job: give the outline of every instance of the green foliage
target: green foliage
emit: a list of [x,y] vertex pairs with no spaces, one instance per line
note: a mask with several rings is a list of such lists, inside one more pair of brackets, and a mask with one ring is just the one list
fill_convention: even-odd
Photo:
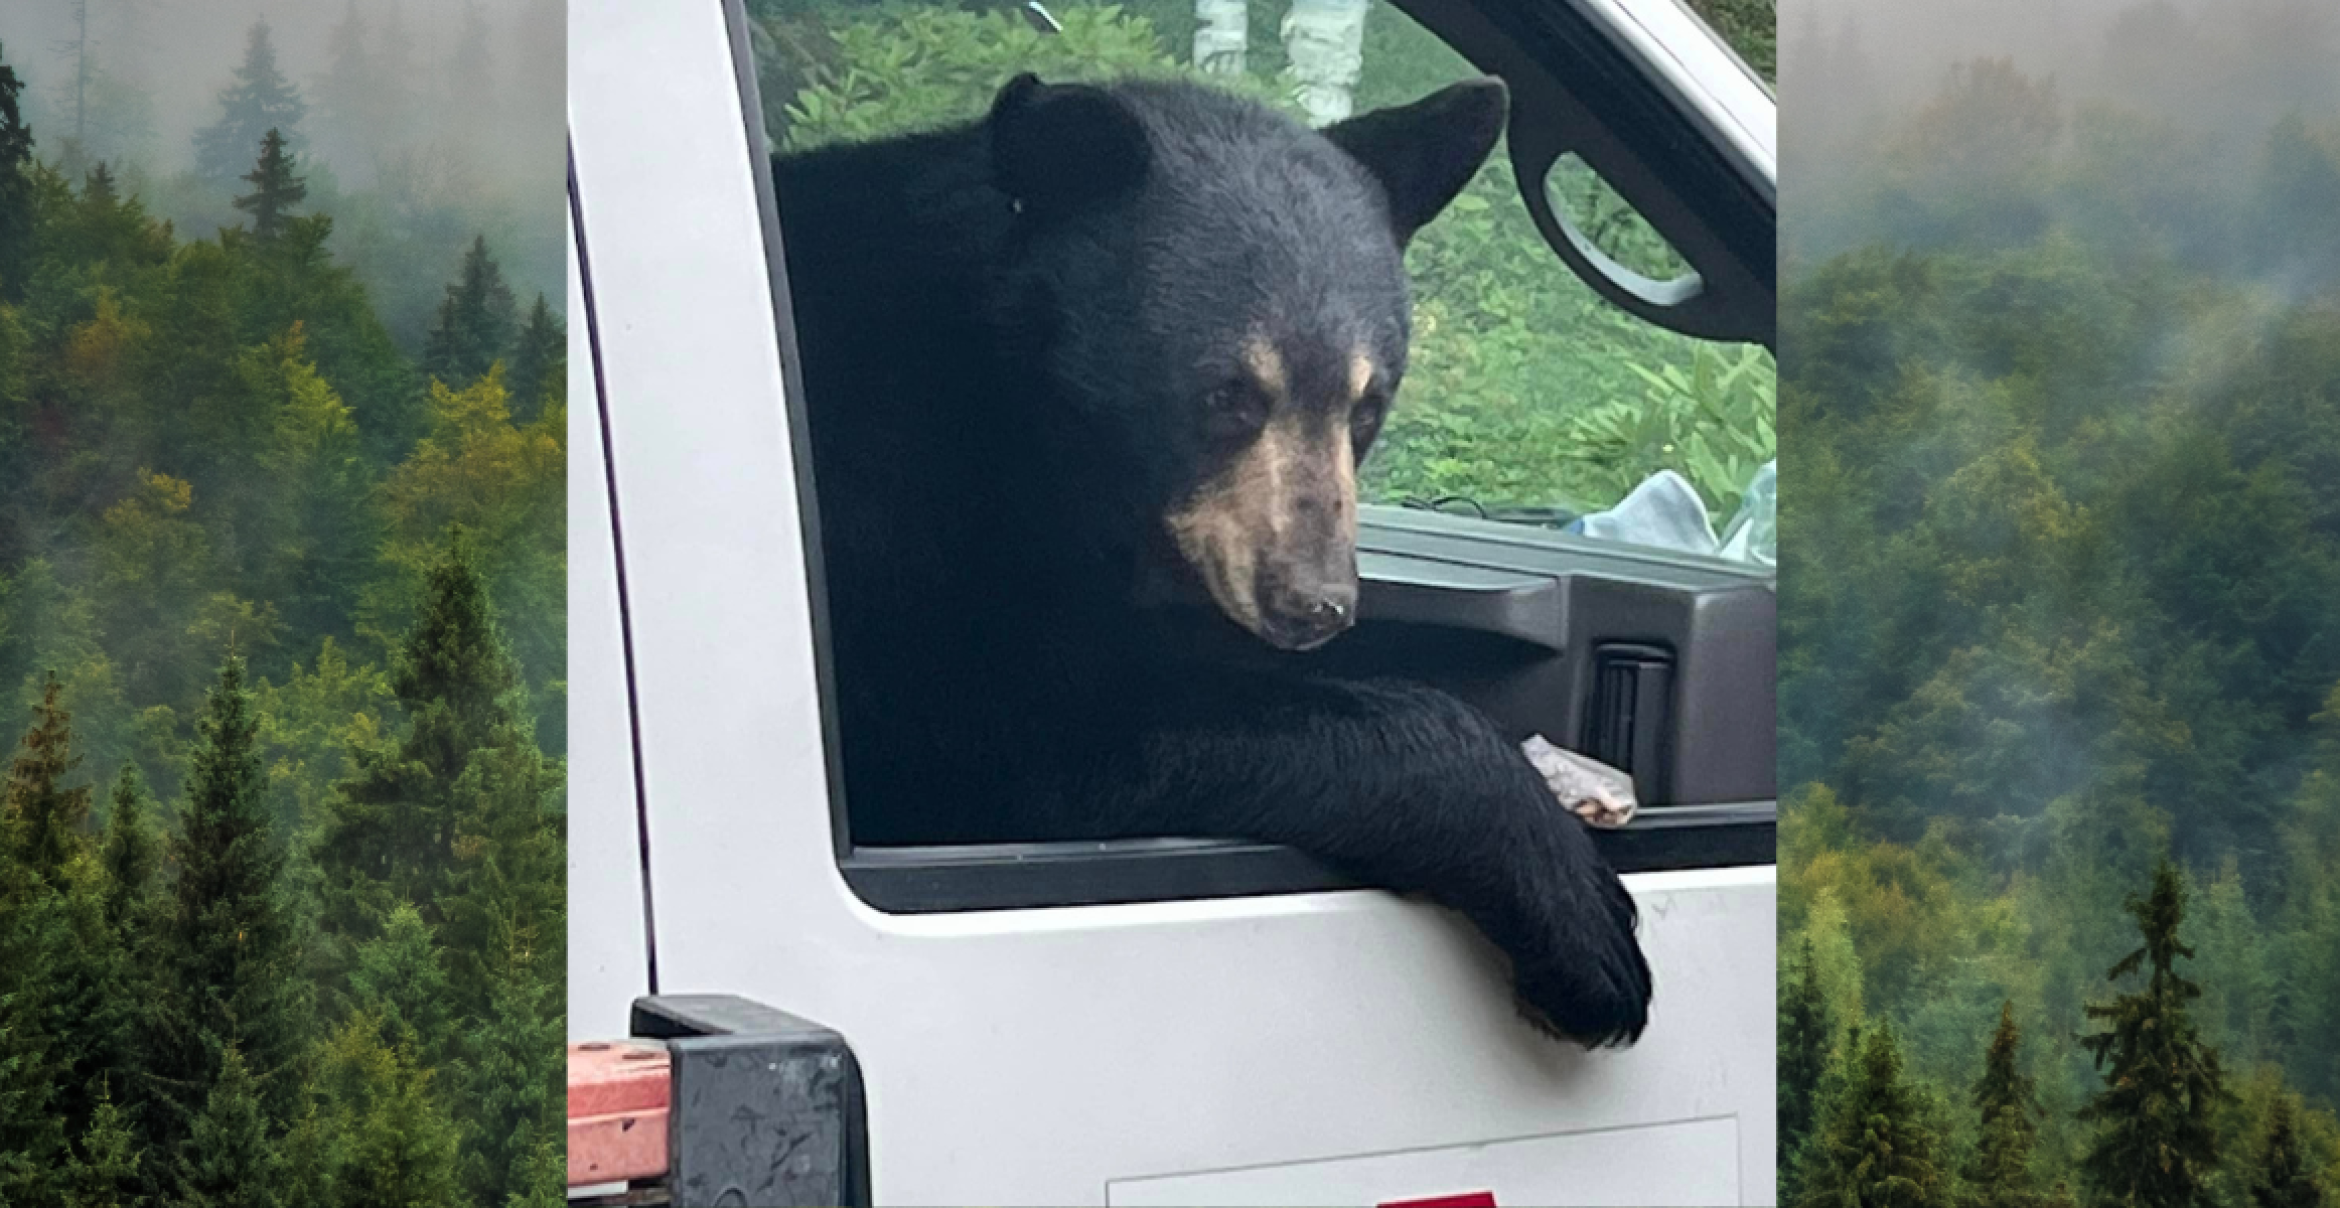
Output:
[[1776,1125],[1778,1132],[1777,1164],[1783,1200],[1793,1202],[1802,1186],[1794,1173],[1818,1117],[1820,1085],[1828,1067],[1831,1047],[1836,1034],[1823,993],[1813,941],[1807,934],[1795,950],[1793,959],[1780,962],[1783,987],[1778,1026],[1777,1091]]
[[256,1081],[239,1051],[231,1046],[225,1053],[203,1109],[194,1120],[177,1168],[177,1199],[191,1208],[280,1208],[286,1203],[280,1194],[281,1161],[269,1141],[269,1128]]
[[1838,1096],[1832,1097],[1829,1115],[1803,1172],[1805,1183],[1799,1208],[1915,1208],[1950,1204],[1949,1181],[1940,1161],[1941,1146],[1928,1121],[1929,1110],[1921,1092],[1904,1079],[1901,1057],[1891,1028],[1870,1031]]
[[364,1208],[392,1204],[408,1208],[453,1208],[464,1203],[457,1175],[458,1132],[433,1082],[433,1070],[418,1066],[412,1054],[384,1043],[375,1018],[361,1012],[349,1016],[324,1049],[322,1081],[339,1114],[333,1126],[342,1147],[332,1176],[333,1208]]
[[285,855],[271,832],[256,741],[258,719],[243,681],[244,663],[231,655],[220,672],[192,759],[182,829],[172,843],[172,864],[177,868],[176,903],[165,933],[172,961],[155,1064],[182,1092],[173,1097],[183,1109],[199,1106],[223,1085],[230,1055],[254,1068],[270,1118],[284,1119],[300,1081],[299,1066],[308,1041],[303,986],[295,975],[302,958],[279,886]]
[[2323,1190],[2309,1166],[2296,1129],[2296,1108],[2288,1096],[2277,1097],[2269,1113],[2265,1139],[2247,1183],[2253,1208],[2320,1208],[2324,1200]]
[[69,1175],[71,1186],[67,1200],[75,1208],[132,1208],[143,1178],[135,1136],[124,1113],[107,1097],[101,1097],[88,1129],[79,1141]]
[[508,381],[515,417],[523,422],[536,418],[546,409],[549,392],[558,390],[565,382],[567,338],[566,328],[539,293],[519,334],[512,355]]
[[124,763],[119,771],[104,831],[102,857],[106,883],[105,915],[108,925],[122,935],[126,946],[142,938],[153,927],[159,902],[162,840],[148,814],[152,804],[136,763]]
[[466,782],[477,753],[521,740],[517,669],[503,647],[469,543],[458,529],[445,555],[429,572],[423,616],[409,634],[391,676],[391,685],[410,723],[406,735],[350,749],[357,775],[339,786],[317,855],[331,889],[326,913],[335,930],[353,936],[371,936],[402,906],[425,907],[434,923],[445,917]]
[[465,257],[458,280],[449,284],[428,337],[422,368],[434,381],[459,389],[485,376],[510,344],[517,322],[512,293],[483,236],[477,237]]
[[71,749],[70,713],[61,702],[61,686],[52,674],[44,686],[35,726],[24,735],[7,780],[4,821],[7,858],[52,888],[61,887],[88,809],[88,787],[63,784],[81,761]]
[[1986,1055],[1984,1073],[1974,1086],[1971,1098],[1979,1117],[1977,1141],[1963,1174],[1961,1208],[2036,1208],[2042,1201],[2030,1169],[2037,1131],[2037,1109],[2032,1079],[2018,1068],[2019,1031],[2011,1002],[2003,1003],[1999,1024]]
[[377,936],[359,944],[349,978],[352,1006],[376,1020],[388,1045],[430,1059],[446,1054],[452,1039],[450,1024],[451,995],[441,956],[430,928],[413,906],[401,902],[393,909]]
[[290,213],[306,196],[306,185],[295,173],[295,158],[287,151],[283,135],[272,126],[264,137],[259,158],[253,170],[241,177],[253,185],[253,193],[235,198],[234,206],[252,215],[254,236],[264,241],[274,240],[284,232]]
[[[14,69],[5,62],[5,47],[0,45],[0,303],[23,297],[32,247],[36,219],[32,182],[26,174],[32,163],[33,136],[23,117],[20,104],[22,83]],[[0,401],[6,400],[5,375],[0,373]]]
[[2083,1036],[2082,1043],[2105,1071],[2105,1088],[2079,1115],[2103,1128],[2081,1164],[2096,1202],[2151,1208],[2178,1208],[2199,1203],[2220,1160],[2211,1113],[2227,1098],[2218,1053],[2203,1042],[2188,1005],[2202,993],[2198,985],[2174,971],[2175,959],[2194,955],[2177,937],[2184,912],[2184,887],[2174,866],[2165,861],[2157,867],[2149,895],[2130,899],[2125,908],[2135,917],[2145,943],[2114,964],[2107,976],[2115,982],[2144,968],[2147,985],[2101,1006],[2089,1005],[2087,1015],[2108,1025],[2108,1031]]

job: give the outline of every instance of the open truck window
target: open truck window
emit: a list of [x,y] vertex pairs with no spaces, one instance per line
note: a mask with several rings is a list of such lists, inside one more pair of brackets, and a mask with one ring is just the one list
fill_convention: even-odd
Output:
[[[1053,82],[1148,76],[1194,77],[1257,98],[1319,126],[1483,74],[1502,75],[1514,95],[1508,138],[1459,198],[1409,246],[1415,321],[1410,370],[1361,479],[1359,626],[1319,653],[1339,672],[1401,676],[1448,689],[1486,710],[1519,738],[1534,733],[1631,772],[1644,810],[1631,826],[1598,837],[1619,872],[1771,862],[1773,846],[1773,596],[1769,554],[1773,400],[1770,188],[1626,42],[1571,5],[1410,0],[1024,5],[864,4],[838,0],[725,0],[754,158],[929,129],[980,117],[1006,79],[1027,71]],[[837,858],[855,892],[883,911],[926,912],[1214,897],[1343,888],[1344,882],[1299,853],[1267,845],[1193,840],[953,845],[857,843],[829,709],[831,784]],[[816,628],[821,628],[817,475],[805,443],[797,339],[787,305],[789,218],[764,178],[759,184],[814,576]]]

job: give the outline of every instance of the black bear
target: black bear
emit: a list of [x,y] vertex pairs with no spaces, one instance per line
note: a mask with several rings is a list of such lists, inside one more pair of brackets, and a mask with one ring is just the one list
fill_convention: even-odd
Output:
[[1258,104],[1187,84],[1047,85],[1027,75],[1006,84],[985,119],[953,129],[774,158],[801,365],[846,799],[856,841],[875,844],[1172,836],[1248,838],[1291,845],[1364,882],[1427,897],[1464,913],[1509,956],[1523,1013],[1542,1028],[1592,1046],[1638,1039],[1651,993],[1632,900],[1574,818],[1490,719],[1455,697],[1412,682],[1346,682],[1313,669],[1307,653],[1350,625],[1357,602],[1355,477],[1406,369],[1410,319],[1403,246],[1464,187],[1498,139],[1508,102],[1501,82],[1481,79],[1315,132]]

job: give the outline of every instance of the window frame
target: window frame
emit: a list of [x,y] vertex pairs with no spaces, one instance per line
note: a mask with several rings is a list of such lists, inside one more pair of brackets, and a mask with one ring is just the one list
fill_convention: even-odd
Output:
[[[800,513],[833,858],[850,890],[868,906],[889,914],[950,913],[1272,896],[1365,889],[1295,849],[1247,841],[1177,838],[1107,841],[861,848],[853,844],[842,767],[820,519],[783,230],[763,124],[763,106],[744,0],[721,0],[764,245]],[[1676,136],[1652,139],[1647,164],[1602,124],[1568,129],[1564,138],[1512,142],[1515,165],[1577,154],[1672,242],[1706,285],[1684,305],[1653,306],[1616,287],[1573,258],[1550,228],[1545,239],[1595,290],[1643,320],[1697,337],[1771,343],[1773,260],[1769,252],[1775,192],[1768,173],[1736,149],[1719,124],[1662,77],[1635,68],[1624,48],[1597,36],[1583,0],[1389,0],[1478,67],[1513,84],[1515,119],[1529,106],[1521,92],[1559,88],[1555,75],[1515,40],[1545,6],[1575,14],[1573,35],[1562,40],[1572,65],[1594,68],[1574,88],[1611,96],[1615,114],[1667,116]],[[1626,828],[1592,832],[1604,856],[1620,874],[1775,864],[1777,799],[1645,807]],[[1740,575],[1771,590],[1772,573],[1712,559],[1635,549],[1630,560]],[[1750,224],[1729,215],[1730,204],[1758,205],[1765,255],[1747,258]],[[1520,172],[1522,199],[1534,214],[1544,189],[1542,169]],[[1661,183],[1667,179],[1704,180],[1703,200],[1679,199]],[[1748,283],[1760,284],[1761,307],[1750,305]],[[1656,197],[1666,220],[1644,208]]]

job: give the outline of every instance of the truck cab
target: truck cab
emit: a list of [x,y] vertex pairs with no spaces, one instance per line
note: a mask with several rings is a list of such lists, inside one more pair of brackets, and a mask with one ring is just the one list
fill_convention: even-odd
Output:
[[[678,1034],[676,1003],[715,994],[808,1021],[846,1055],[832,1106],[847,1202],[1090,1204],[1766,1204],[1774,1190],[1774,580],[1768,564],[1569,532],[1598,499],[1528,512],[1434,496],[1435,455],[1363,510],[1359,626],[1324,652],[1349,667],[1428,680],[1467,697],[1512,729],[1583,751],[1632,775],[1640,812],[1599,842],[1637,900],[1657,990],[1647,1034],[1630,1049],[1585,1052],[1542,1036],[1516,1016],[1498,956],[1456,916],[1343,880],[1289,849],[1193,839],[943,847],[857,845],[839,795],[817,539],[788,292],[787,223],[768,176],[788,52],[746,0],[573,0],[570,10],[570,1029],[573,1042]],[[1514,98],[1503,158],[1525,257],[1652,340],[1762,351],[1773,339],[1774,101],[1760,79],[1676,0],[1373,0],[1383,37],[1436,38],[1459,71],[1501,75]],[[1654,265],[1604,234],[1621,215],[1661,239],[1671,258]],[[1419,294],[1450,316],[1475,305],[1464,279]],[[676,1177],[674,1202],[716,1202],[719,1193]],[[675,1099],[672,1128],[713,1127]]]

